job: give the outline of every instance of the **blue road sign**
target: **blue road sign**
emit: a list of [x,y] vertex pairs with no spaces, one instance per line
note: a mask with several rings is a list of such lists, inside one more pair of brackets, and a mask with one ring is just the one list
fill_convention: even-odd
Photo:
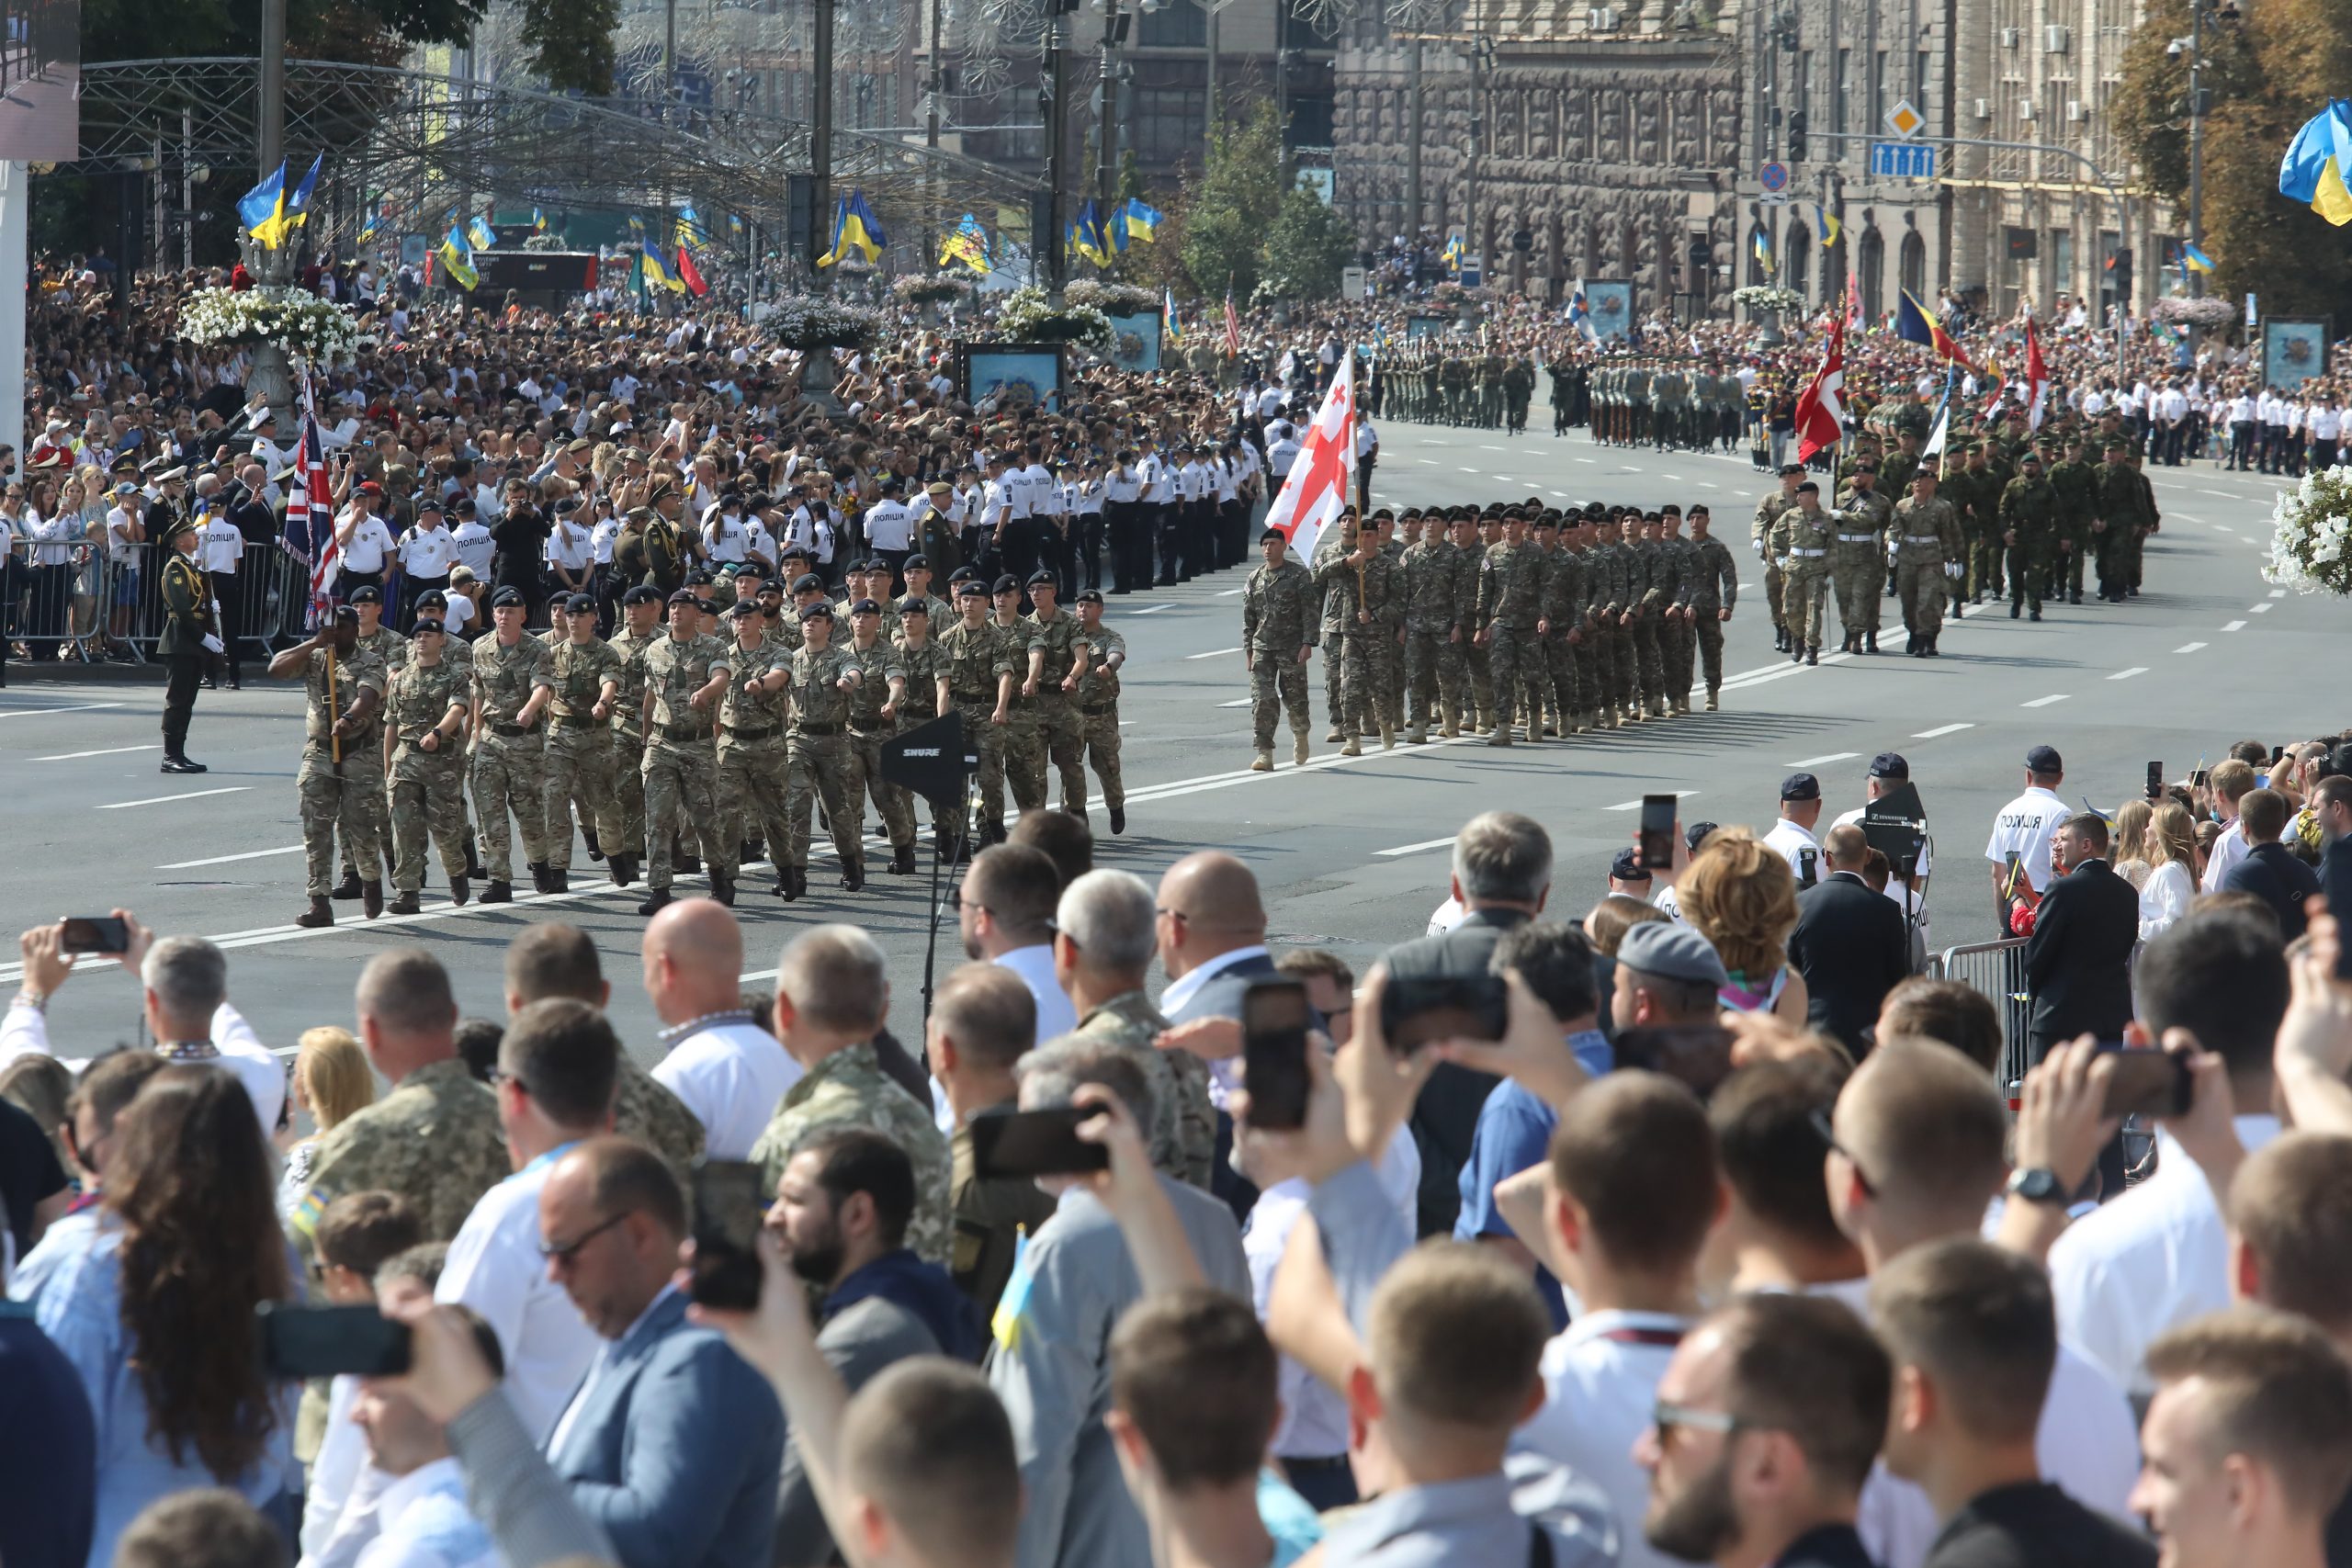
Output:
[[1759,182],[1765,191],[1777,194],[1787,186],[1789,177],[1788,171],[1784,164],[1776,161],[1764,163],[1759,173]]
[[1923,179],[1935,177],[1937,149],[1931,145],[1907,141],[1873,141],[1871,146],[1870,168],[1872,175],[1882,177]]

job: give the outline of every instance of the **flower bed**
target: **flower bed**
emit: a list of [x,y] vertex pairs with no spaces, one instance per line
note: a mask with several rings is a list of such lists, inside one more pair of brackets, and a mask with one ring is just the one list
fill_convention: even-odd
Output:
[[2335,468],[2309,473],[2296,488],[2281,492],[2274,511],[2270,556],[2263,570],[2267,581],[2307,593],[2323,592],[2340,596],[2352,595],[2352,474]]
[[818,296],[800,295],[777,300],[766,324],[776,340],[787,346],[800,349],[855,345],[877,336],[883,329],[883,319],[877,311]]

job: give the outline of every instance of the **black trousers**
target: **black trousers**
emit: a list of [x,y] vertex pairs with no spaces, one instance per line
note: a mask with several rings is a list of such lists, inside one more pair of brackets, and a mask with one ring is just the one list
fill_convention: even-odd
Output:
[[1145,509],[1153,519],[1153,531],[1158,537],[1159,555],[1159,586],[1174,586],[1180,580],[1180,562],[1182,552],[1182,502],[1166,502]]
[[1099,512],[1076,514],[1071,520],[1078,568],[1083,574],[1083,588],[1100,591],[1102,585],[1102,558],[1104,543],[1104,514]]
[[398,614],[397,627],[405,634],[413,629],[416,617],[416,604],[422,594],[429,591],[439,591],[446,594],[449,586],[449,577],[445,574],[437,577],[409,577],[404,580]]
[[1131,572],[1136,528],[1136,503],[1106,500],[1102,515],[1103,530],[1110,561],[1111,592],[1126,593],[1134,591],[1135,580]]
[[167,657],[167,687],[161,728],[167,758],[183,756],[196,696],[208,656],[199,649],[177,652]]

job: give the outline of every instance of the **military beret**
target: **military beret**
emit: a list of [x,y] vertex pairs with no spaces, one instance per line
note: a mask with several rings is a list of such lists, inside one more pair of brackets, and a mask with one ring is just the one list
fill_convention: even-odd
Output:
[[1729,977],[1715,947],[1695,928],[1680,921],[1644,921],[1632,928],[1623,938],[1616,959],[1622,967],[1667,979],[1724,986]]
[[720,613],[720,608],[715,600],[706,596],[697,598],[695,602],[697,608],[702,615],[716,616]]
[[362,585],[347,596],[347,602],[355,606],[362,604],[381,604],[382,595],[379,589],[372,585]]
[[988,590],[976,580],[967,580],[956,588],[956,597],[988,597]]
[[1797,463],[1785,463],[1779,468],[1778,471],[1779,477],[1787,477],[1801,474],[1804,471],[1804,465]]
[[1026,586],[1034,588],[1039,586],[1057,587],[1057,581],[1052,572],[1042,568],[1032,572],[1026,581]]
[[851,605],[851,614],[855,615],[880,615],[882,606],[872,597],[863,597]]
[[910,596],[898,601],[895,607],[900,614],[920,614],[928,615],[928,605],[923,600]]
[[681,604],[692,606],[698,606],[701,601],[693,591],[683,587],[673,592],[668,597],[666,603],[669,607],[675,607]]
[[1009,573],[998,575],[993,584],[992,592],[999,593],[1019,591],[1021,585],[1018,580]]
[[976,569],[969,565],[960,565],[951,572],[948,581],[951,586],[976,579],[978,574]]
[[566,607],[571,615],[594,614],[596,609],[596,603],[593,596],[584,592],[575,592],[568,597]]
[[1104,594],[1098,589],[1089,588],[1082,591],[1076,595],[1076,603],[1082,604],[1091,603],[1101,604],[1105,603]]
[[810,592],[824,592],[824,583],[815,573],[804,573],[795,580],[792,585],[792,591],[796,593]]
[[421,616],[414,622],[412,631],[412,636],[420,636],[429,633],[435,635],[446,635],[447,628],[442,620],[436,617]]
[[799,619],[804,624],[820,619],[830,619],[831,613],[831,606],[824,604],[812,604],[802,607],[799,613]]
[[1280,530],[1272,528],[1266,528],[1261,532],[1258,542],[1261,545],[1271,539],[1283,541],[1287,544],[1287,536],[1283,535]]
[[491,602],[492,609],[510,607],[523,608],[526,604],[525,596],[519,590],[512,586],[499,587],[493,593]]
[[659,591],[648,585],[639,584],[628,589],[622,596],[622,603],[626,605],[662,602]]
[[909,556],[903,564],[903,570],[930,570],[930,564],[925,555],[919,551]]
[[763,614],[755,600],[738,600],[732,607],[730,614],[736,620],[745,620]]
[[413,603],[413,609],[420,611],[430,609],[446,610],[447,604],[447,596],[441,589],[426,590],[418,595]]

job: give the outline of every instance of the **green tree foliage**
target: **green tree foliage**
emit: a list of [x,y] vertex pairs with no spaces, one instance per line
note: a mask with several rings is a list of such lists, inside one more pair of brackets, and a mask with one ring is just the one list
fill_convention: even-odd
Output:
[[554,92],[577,91],[594,96],[612,92],[616,57],[613,37],[619,21],[617,0],[522,0],[522,36],[530,48],[532,67]]
[[1303,183],[1290,190],[1265,237],[1262,275],[1265,284],[1284,296],[1311,299],[1331,299],[1339,294],[1341,272],[1358,249],[1351,224]]
[[1281,130],[1271,104],[1261,102],[1245,120],[1220,124],[1210,144],[1198,186],[1190,190],[1181,251],[1184,267],[1202,294],[1221,294],[1228,277],[1238,299],[1247,299],[1261,275],[1263,245],[1284,200],[1280,177]]

